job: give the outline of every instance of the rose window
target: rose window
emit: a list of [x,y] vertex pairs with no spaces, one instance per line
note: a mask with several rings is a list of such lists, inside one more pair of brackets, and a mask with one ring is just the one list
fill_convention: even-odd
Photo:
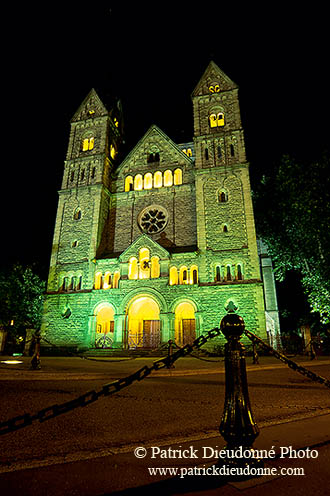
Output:
[[148,234],[153,234],[157,233],[161,231],[166,227],[168,220],[168,214],[165,208],[157,205],[152,205],[152,206],[145,208],[140,214],[138,218],[138,223],[142,231]]

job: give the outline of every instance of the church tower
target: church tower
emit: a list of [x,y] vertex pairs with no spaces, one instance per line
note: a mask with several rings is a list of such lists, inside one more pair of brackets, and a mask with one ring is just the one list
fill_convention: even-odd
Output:
[[[71,121],[71,129],[59,199],[51,259],[48,291],[57,290],[59,285],[65,288],[67,286],[80,288],[89,286],[90,278],[87,261],[93,260],[97,251],[107,214],[110,195],[110,173],[114,166],[119,147],[122,139],[122,122],[120,102],[109,113],[96,92],[93,88],[78,109]],[[76,268],[69,281],[67,275],[67,263]]]
[[[257,305],[258,320],[261,328],[264,327],[264,310],[261,280],[249,176],[249,165],[246,160],[244,135],[241,121],[237,85],[211,61],[192,95],[194,118],[195,177],[196,189],[197,243],[202,256],[200,271],[200,279],[202,283],[233,284],[232,288],[239,296],[236,301],[241,300],[240,308],[245,298],[245,308]],[[253,302],[247,297],[254,291]]]

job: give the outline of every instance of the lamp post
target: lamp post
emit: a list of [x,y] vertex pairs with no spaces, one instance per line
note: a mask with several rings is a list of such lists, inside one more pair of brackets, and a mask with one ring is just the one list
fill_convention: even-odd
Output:
[[218,465],[226,465],[240,467],[263,467],[262,460],[255,459],[252,447],[254,441],[259,434],[259,430],[254,420],[249,399],[244,351],[244,347],[240,340],[245,328],[244,319],[230,310],[226,315],[222,320],[220,326],[222,332],[227,340],[225,347],[225,398],[224,409],[219,429],[220,433],[227,443],[225,450],[227,454],[225,458],[218,461]]

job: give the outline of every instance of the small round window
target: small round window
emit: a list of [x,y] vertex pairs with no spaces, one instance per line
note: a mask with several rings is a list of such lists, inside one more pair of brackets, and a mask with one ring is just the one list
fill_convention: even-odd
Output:
[[141,211],[138,217],[138,225],[142,231],[148,234],[154,234],[162,231],[166,226],[168,222],[168,215],[167,211],[164,207],[157,205],[152,205],[147,207]]

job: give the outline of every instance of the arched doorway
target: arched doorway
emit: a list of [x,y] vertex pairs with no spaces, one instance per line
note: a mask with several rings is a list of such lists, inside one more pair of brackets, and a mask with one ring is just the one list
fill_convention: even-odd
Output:
[[96,321],[95,344],[95,348],[111,348],[114,340],[114,311],[113,307],[108,304],[105,304],[100,306],[96,312]]
[[193,305],[189,302],[182,302],[176,307],[175,312],[175,341],[178,346],[183,346],[187,344],[192,344],[196,337],[196,329],[195,310]]
[[150,349],[154,349],[159,347],[161,342],[160,327],[160,311],[158,303],[150,297],[146,296],[142,296],[133,300],[130,304],[128,308],[126,323],[127,343],[129,349],[143,348]]

